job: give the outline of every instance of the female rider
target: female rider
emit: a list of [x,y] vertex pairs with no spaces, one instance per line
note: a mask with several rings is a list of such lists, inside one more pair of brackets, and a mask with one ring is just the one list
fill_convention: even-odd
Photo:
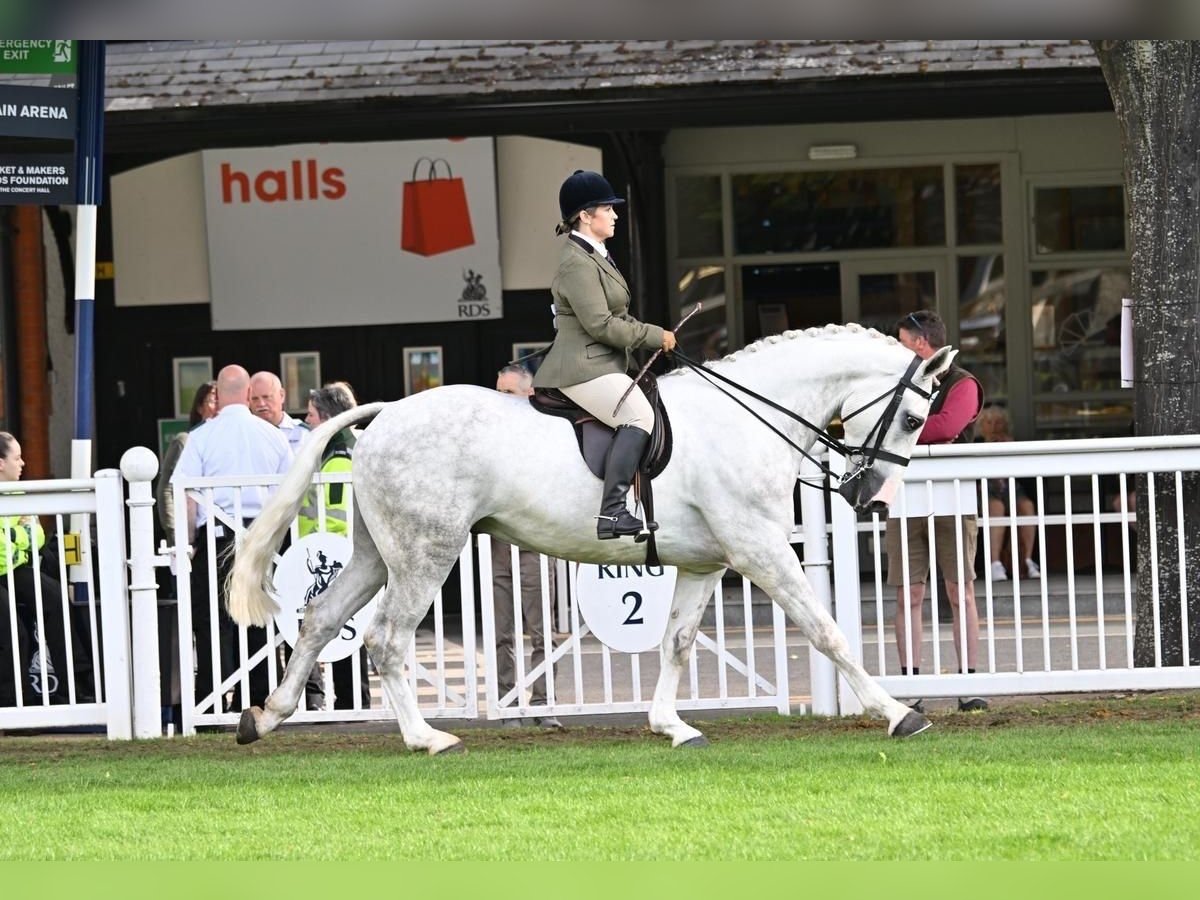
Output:
[[[640,533],[644,524],[626,508],[626,496],[653,427],[654,412],[641,390],[635,387],[614,415],[616,404],[633,383],[627,373],[634,348],[673,350],[676,343],[674,333],[629,316],[630,290],[608,253],[604,242],[613,236],[617,216],[614,207],[624,202],[600,173],[578,170],[563,182],[558,195],[562,219],[556,232],[567,235],[551,290],[555,300],[557,333],[551,349],[535,375],[534,387],[555,388],[615,431],[607,454],[601,510],[597,518],[597,538],[602,540]],[[648,521],[645,528],[654,531],[658,524]]]

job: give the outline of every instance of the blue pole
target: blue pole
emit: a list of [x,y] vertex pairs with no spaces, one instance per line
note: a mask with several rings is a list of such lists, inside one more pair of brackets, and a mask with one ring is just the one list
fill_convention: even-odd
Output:
[[[78,42],[79,52],[77,88],[79,95],[79,122],[76,152],[77,220],[76,273],[75,297],[76,303],[75,439],[90,442],[93,436],[95,267],[96,209],[102,200],[102,186],[105,41],[85,40]],[[73,477],[87,477],[73,471]]]
[[[75,290],[76,332],[74,435],[71,448],[71,477],[75,479],[91,478],[93,469],[92,460],[94,377],[94,336],[97,211],[102,198],[102,184],[105,47],[104,41],[89,40],[78,42],[79,51],[77,81],[79,121],[76,144],[76,195]],[[75,603],[87,602],[87,575],[82,565],[71,566],[69,578],[73,586]],[[71,530],[78,534],[87,535],[88,516],[72,515]]]

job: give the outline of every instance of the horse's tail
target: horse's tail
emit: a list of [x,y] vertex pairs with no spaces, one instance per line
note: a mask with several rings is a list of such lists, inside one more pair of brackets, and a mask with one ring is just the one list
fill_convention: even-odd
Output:
[[233,566],[226,583],[227,609],[234,621],[244,625],[264,626],[279,608],[269,592],[271,584],[268,568],[273,555],[298,512],[329,440],[342,429],[378,413],[387,404],[379,402],[357,407],[337,415],[316,428],[302,444],[287,474],[260,514],[246,531],[236,552]]

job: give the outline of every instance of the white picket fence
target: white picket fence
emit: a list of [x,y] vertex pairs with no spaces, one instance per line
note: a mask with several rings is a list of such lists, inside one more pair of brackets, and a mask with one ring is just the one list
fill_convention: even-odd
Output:
[[[907,470],[906,481],[916,492],[897,499],[901,505],[944,484],[956,498],[982,478],[1034,478],[1036,511],[1031,516],[992,517],[983,504],[979,517],[983,559],[989,559],[992,526],[1006,528],[1015,543],[1017,525],[1035,526],[1041,574],[1033,583],[1021,576],[1013,554],[1014,579],[997,583],[986,565],[976,586],[982,644],[975,674],[958,672],[952,629],[938,609],[937,582],[931,583],[923,635],[925,665],[917,676],[899,674],[890,621],[895,609],[895,589],[886,586],[882,520],[861,520],[838,498],[805,490],[800,526],[793,537],[819,601],[833,613],[856,655],[889,693],[906,698],[1200,687],[1199,666],[1132,665],[1136,602],[1132,511],[1125,499],[1136,475],[1177,480],[1199,468],[1200,436],[1171,438],[996,444],[923,448]],[[84,579],[75,593],[90,601],[92,657],[102,660],[103,690],[94,702],[0,707],[0,729],[102,725],[113,739],[162,734],[161,678],[159,668],[158,588],[174,563],[178,604],[177,656],[183,734],[204,726],[231,726],[239,716],[226,705],[246,698],[248,665],[265,660],[271,689],[282,673],[281,637],[273,627],[258,655],[248,654],[244,628],[238,640],[238,667],[209,698],[193,697],[192,598],[185,539],[157,553],[153,546],[150,451],[135,447],[122,460],[129,500],[118,472],[108,470],[85,482],[21,482],[20,491],[0,490],[0,512],[50,516],[58,533],[77,529],[69,517],[96,516],[100,584]],[[559,589],[546,629],[547,662],[537,669],[527,666],[528,635],[521,637],[516,690],[502,697],[496,687],[490,539],[483,535],[465,546],[458,565],[459,611],[440,593],[410,649],[408,679],[424,715],[433,719],[500,719],[633,713],[648,710],[659,665],[657,651],[629,655],[609,650],[591,634],[575,603],[574,564],[545,560],[545,579],[555,578]],[[715,593],[678,699],[681,710],[809,710],[823,714],[855,714],[860,708],[827,659],[815,652],[754,585],[732,576]],[[394,717],[376,675],[359,671],[373,691],[369,708],[299,710],[290,722],[387,721]],[[183,484],[188,496],[219,517],[213,502],[217,490],[269,490],[278,478],[198,479]],[[1162,559],[1151,546],[1156,611],[1158,584],[1176,578],[1186,599],[1193,573],[1185,572],[1186,553]],[[526,690],[548,674],[548,706],[529,707]],[[215,615],[218,596],[210,555],[206,601]],[[176,522],[185,522],[186,499],[183,490],[176,493]],[[1147,513],[1183,519],[1183,507]],[[125,543],[125,505],[129,505],[129,555]],[[227,525],[240,531],[237,508]],[[1063,558],[1052,568],[1051,547]],[[59,580],[71,580],[64,563]]]

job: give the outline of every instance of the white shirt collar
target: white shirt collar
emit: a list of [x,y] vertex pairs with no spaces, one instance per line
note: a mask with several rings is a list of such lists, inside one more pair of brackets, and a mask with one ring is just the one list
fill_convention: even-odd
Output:
[[577,236],[591,244],[602,258],[607,258],[609,254],[604,244],[595,240],[589,236],[584,234],[574,229],[571,233],[573,236]]

